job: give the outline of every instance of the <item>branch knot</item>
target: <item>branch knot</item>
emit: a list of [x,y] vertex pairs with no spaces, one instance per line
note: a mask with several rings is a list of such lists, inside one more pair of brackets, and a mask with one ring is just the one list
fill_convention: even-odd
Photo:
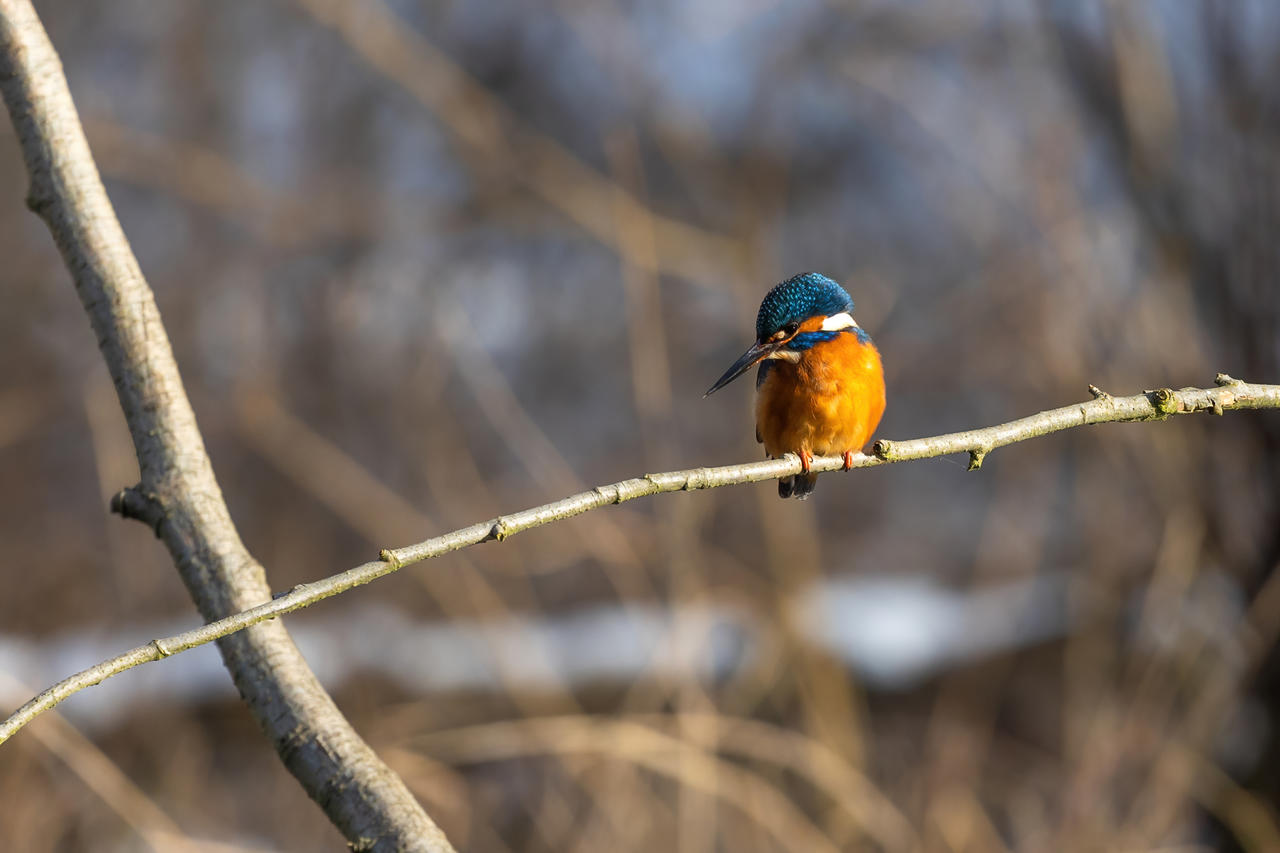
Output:
[[118,514],[123,518],[141,521],[152,529],[157,538],[161,536],[160,527],[168,516],[158,496],[143,491],[140,485],[123,489],[111,497],[109,506],[111,512]]
[[42,219],[47,219],[46,213],[53,207],[54,200],[46,194],[42,195],[38,195],[34,186],[25,198],[25,204],[28,209]]
[[1177,397],[1172,389],[1162,388],[1146,392],[1157,412],[1163,416],[1177,414],[1180,410],[1180,405]]

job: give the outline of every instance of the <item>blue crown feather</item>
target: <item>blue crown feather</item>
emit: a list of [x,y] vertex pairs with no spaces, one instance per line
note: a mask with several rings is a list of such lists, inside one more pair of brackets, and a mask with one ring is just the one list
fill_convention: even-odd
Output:
[[[810,272],[797,275],[780,283],[770,290],[761,304],[756,321],[757,339],[762,342],[790,322],[800,322],[812,316],[830,316],[843,312],[853,313],[854,302],[847,292],[835,281],[820,273]],[[809,346],[819,341],[814,339]]]

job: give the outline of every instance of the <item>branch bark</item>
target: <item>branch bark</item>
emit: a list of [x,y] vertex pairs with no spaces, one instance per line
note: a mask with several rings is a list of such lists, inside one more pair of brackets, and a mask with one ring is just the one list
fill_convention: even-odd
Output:
[[[554,502],[475,524],[403,548],[383,550],[379,559],[314,582],[299,585],[274,599],[184,633],[149,642],[61,681],[38,695],[0,724],[0,745],[33,718],[76,692],[126,670],[225,637],[393,573],[406,566],[487,541],[502,541],[518,533],[606,506],[660,493],[698,490],[774,479],[801,472],[798,458],[790,454],[782,459],[710,468],[697,468],[649,475],[595,488]],[[1114,397],[1091,385],[1092,400],[980,429],[906,441],[878,440],[871,456],[855,455],[853,469],[960,453],[970,454],[969,470],[977,470],[990,452],[1010,444],[1084,425],[1164,420],[1173,415],[1208,411],[1220,415],[1231,409],[1280,409],[1280,385],[1248,384],[1219,373],[1216,388],[1157,389],[1126,397]],[[143,494],[127,489],[113,499],[113,510],[152,523],[165,524]],[[843,457],[816,457],[811,469],[820,472],[841,470]]]
[[[149,522],[166,545],[201,615],[210,623],[271,600],[264,571],[240,541],[216,481],[155,302],[106,195],[88,147],[57,56],[29,0],[0,0],[0,89],[13,122],[31,180],[27,205],[47,223],[72,278],[111,375],[137,451],[142,480],[126,506]],[[222,657],[246,703],[290,771],[356,849],[446,851],[452,847],[395,774],[361,740],[310,671],[282,625],[278,621],[217,638]],[[162,657],[166,647],[157,641],[148,647]]]

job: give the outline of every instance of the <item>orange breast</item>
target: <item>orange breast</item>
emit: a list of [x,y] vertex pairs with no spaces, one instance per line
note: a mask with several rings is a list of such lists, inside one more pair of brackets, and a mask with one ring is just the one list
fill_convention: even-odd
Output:
[[860,450],[874,433],[886,406],[882,362],[873,343],[860,341],[854,333],[845,333],[805,351],[798,362],[775,360],[758,392],[756,414],[757,432],[771,458],[803,450],[815,455],[835,455]]

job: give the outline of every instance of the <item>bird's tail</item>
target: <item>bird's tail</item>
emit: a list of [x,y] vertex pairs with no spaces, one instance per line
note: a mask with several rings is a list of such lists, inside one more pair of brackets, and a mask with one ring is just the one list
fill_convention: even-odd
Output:
[[815,489],[818,475],[814,473],[800,474],[779,479],[778,484],[779,498],[795,497],[801,500],[806,499]]

